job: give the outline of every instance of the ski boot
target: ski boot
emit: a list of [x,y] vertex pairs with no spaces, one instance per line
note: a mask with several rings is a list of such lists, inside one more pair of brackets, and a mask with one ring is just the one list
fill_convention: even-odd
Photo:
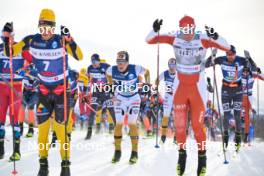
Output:
[[24,127],[23,126],[23,122],[20,122],[19,124],[20,132],[20,136],[23,136]]
[[109,125],[109,134],[113,134],[114,129],[114,125],[115,124],[111,123]]
[[98,134],[100,133],[101,128],[101,124],[99,123],[96,124],[96,129],[95,133]]
[[49,174],[48,166],[48,162],[47,158],[41,158],[40,160],[39,158],[40,168],[37,176],[48,176]]
[[92,133],[92,127],[88,127],[87,136],[86,134],[85,140],[87,140],[91,139]]
[[174,144],[177,144],[176,136],[174,136],[173,141]]
[[164,144],[166,140],[166,135],[162,135],[161,138],[161,143]]
[[32,123],[30,124],[29,125],[28,133],[26,135],[27,138],[33,137],[34,131],[33,124]]
[[185,172],[186,160],[187,157],[186,150],[182,149],[179,150],[179,155],[177,167],[177,172],[178,176],[182,176],[184,173]]
[[70,172],[70,161],[68,160],[63,160],[61,163],[61,171],[60,176],[70,176],[71,175]]
[[152,137],[153,135],[152,131],[151,130],[147,130],[147,137]]
[[224,143],[224,149],[226,150],[228,146],[229,136],[228,131],[224,131],[223,139]]
[[239,152],[241,145],[241,133],[240,132],[236,132],[235,137],[235,142],[236,152]]
[[198,154],[198,163],[197,176],[205,176],[206,172],[206,151],[199,151]]
[[84,125],[84,121],[82,119],[80,122],[80,129],[83,130]]
[[67,135],[70,142],[71,140],[71,133],[67,133]]
[[116,163],[120,161],[121,155],[121,150],[115,150],[115,151],[114,155],[112,159],[112,163]]
[[245,133],[244,140],[243,140],[246,145],[249,141],[248,138],[248,136],[250,134],[247,133]]
[[131,154],[129,162],[130,165],[131,163],[131,165],[136,163],[138,159],[138,152],[136,151],[132,151]]
[[0,159],[3,159],[4,157],[4,152],[5,154],[4,147],[4,139],[1,139],[0,142]]
[[21,157],[20,150],[20,141],[18,140],[15,141],[14,151],[12,155],[10,156],[9,160],[10,162],[15,161],[19,161]]
[[51,144],[50,144],[53,149],[56,145],[57,137],[55,131],[52,133],[52,139]]

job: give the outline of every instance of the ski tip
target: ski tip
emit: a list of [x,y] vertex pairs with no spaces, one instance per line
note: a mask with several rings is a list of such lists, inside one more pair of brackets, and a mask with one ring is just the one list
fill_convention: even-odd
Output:
[[225,159],[224,164],[228,164],[230,163],[226,160]]

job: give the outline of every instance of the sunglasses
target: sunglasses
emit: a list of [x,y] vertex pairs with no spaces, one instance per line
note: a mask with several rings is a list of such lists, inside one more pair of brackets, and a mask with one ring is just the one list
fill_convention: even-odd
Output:
[[234,56],[235,54],[231,52],[227,52],[226,55],[229,56]]
[[118,64],[116,65],[122,65],[127,63],[127,61],[123,59],[117,59],[116,63]]
[[92,59],[92,64],[99,64],[100,62],[100,61]]
[[176,68],[176,64],[169,64],[169,68],[173,68],[172,69]]

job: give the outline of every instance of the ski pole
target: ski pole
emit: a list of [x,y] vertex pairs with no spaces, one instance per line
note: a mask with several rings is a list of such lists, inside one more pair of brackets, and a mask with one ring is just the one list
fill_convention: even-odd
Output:
[[[159,41],[160,33],[158,29],[158,36],[157,34],[158,39],[157,46],[157,94],[159,97],[159,73],[160,57],[160,43]],[[156,123],[157,127],[156,132],[156,141],[155,148],[159,148],[158,142],[159,128],[158,111],[157,109],[156,116]]]
[[[249,125],[250,127],[250,118],[249,105],[250,101],[249,103],[249,94],[248,85],[249,73],[247,73],[246,77],[247,75],[246,80],[246,89],[247,93],[246,98],[246,106],[245,113],[249,114],[248,115]],[[253,118],[253,122],[254,124],[254,120]],[[249,134],[247,137],[249,138]],[[245,134],[245,129],[244,132]]]
[[68,122],[67,111],[67,87],[66,89],[67,85],[67,80],[66,76],[67,77],[66,73],[67,69],[66,67],[67,63],[66,58],[66,53],[65,38],[62,38],[63,50],[63,91],[64,95],[63,93],[64,105],[64,119],[65,135],[65,140],[66,148],[64,148],[65,153],[65,157],[67,161],[68,160],[68,156],[66,155],[68,155],[67,150],[69,150],[67,134],[67,126]]
[[[259,104],[259,73],[257,73],[257,119],[259,120],[260,119]],[[255,129],[255,123],[256,119],[254,119],[255,115],[253,117],[253,125]],[[253,136],[253,141],[254,139],[254,134]]]
[[[13,87],[14,89],[13,70],[13,61],[12,44],[12,40],[10,35],[9,38],[9,56],[10,60],[9,58],[10,74],[10,87],[11,87],[10,91],[11,101],[10,99],[11,103],[10,107],[11,113],[12,126],[13,142],[13,153],[15,153],[15,135],[14,122],[15,124],[14,115],[14,94]],[[16,170],[16,161],[14,158],[13,163],[13,167],[12,176],[16,176],[18,172]],[[13,26],[13,23],[10,24]]]
[[[215,91],[217,103],[219,115],[220,124],[220,128],[222,139],[222,146],[224,157],[224,164],[228,164],[228,162],[226,158],[226,152],[224,144],[223,133],[223,124],[222,120],[223,120],[221,116],[220,105],[219,100],[218,89],[216,79],[215,65],[214,63],[213,67],[214,81],[215,89],[216,93]],[[211,46],[211,57],[213,60],[213,55],[212,48]]]

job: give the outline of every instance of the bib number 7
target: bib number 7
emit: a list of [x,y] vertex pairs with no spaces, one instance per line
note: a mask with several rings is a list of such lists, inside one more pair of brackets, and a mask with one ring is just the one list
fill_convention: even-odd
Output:
[[43,61],[44,67],[44,71],[47,71],[49,67],[50,63],[49,61]]

